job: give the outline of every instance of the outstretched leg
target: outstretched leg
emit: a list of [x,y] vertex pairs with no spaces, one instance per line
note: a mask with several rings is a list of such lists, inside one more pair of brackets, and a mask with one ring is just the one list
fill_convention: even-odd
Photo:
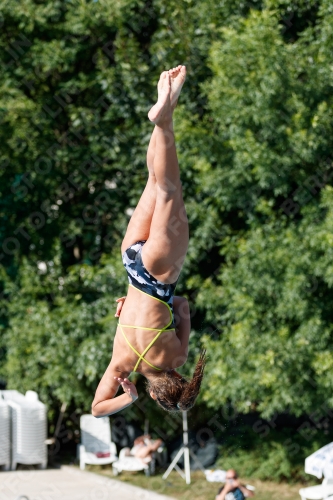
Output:
[[177,100],[179,93],[175,98],[176,91],[172,92],[172,85],[178,77],[181,86],[185,79],[185,67],[183,66],[173,71],[173,77],[168,74],[162,79],[163,86],[159,87],[159,98],[157,104],[153,107],[148,116],[155,122],[156,138],[154,164],[154,172],[156,180],[156,202],[151,224],[149,237],[142,251],[142,255],[145,266],[150,273],[158,279],[166,283],[173,283],[178,277],[188,248],[188,223],[182,193],[179,168],[174,137],[172,116],[173,112],[172,98]]
[[147,166],[149,175],[146,186],[143,192],[136,208],[133,213],[128,225],[127,230],[122,243],[121,250],[122,253],[129,247],[136,242],[142,240],[147,240],[149,236],[151,223],[155,207],[156,199],[156,180],[153,167],[154,163],[156,139],[156,128],[155,126],[150,140],[147,153]]
[[[121,248],[122,253],[130,246],[136,242],[142,240],[146,240],[149,238],[152,219],[154,213],[156,202],[156,179],[154,170],[154,166],[156,150],[156,137],[158,133],[157,126],[155,126],[149,144],[147,154],[147,164],[149,175],[146,186],[136,208],[133,213],[128,225],[127,230],[122,243]],[[163,76],[171,74],[171,106],[173,110],[176,105],[184,79],[186,74],[178,76],[182,67],[178,66],[168,72],[166,71],[162,73],[159,86]],[[157,109],[157,105],[152,109],[150,113]]]

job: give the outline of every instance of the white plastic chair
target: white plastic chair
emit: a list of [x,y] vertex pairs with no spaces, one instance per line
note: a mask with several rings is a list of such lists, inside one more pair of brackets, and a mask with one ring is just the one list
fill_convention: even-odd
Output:
[[38,393],[34,391],[30,390],[27,390],[25,394],[25,398],[31,401],[39,401]]
[[324,478],[324,479],[321,485],[313,486],[307,488],[303,488],[298,491],[300,495],[302,500],[327,500],[333,493],[333,478]]
[[[81,437],[81,444],[79,448],[80,467],[81,471],[85,469],[85,464],[100,465],[114,463],[117,459],[117,454],[116,445],[111,440],[111,433],[109,417],[96,418],[89,414],[85,415],[82,415],[80,419]],[[104,457],[99,457],[95,454],[100,452],[103,453],[110,453],[110,456]]]
[[0,398],[0,466],[5,470],[10,470],[10,409],[8,405],[5,401]]

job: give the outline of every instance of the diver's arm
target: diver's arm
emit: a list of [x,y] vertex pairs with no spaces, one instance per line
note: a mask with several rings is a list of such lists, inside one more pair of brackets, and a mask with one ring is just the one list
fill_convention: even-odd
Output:
[[93,416],[97,418],[106,416],[111,415],[118,412],[132,404],[137,398],[133,398],[125,392],[124,394],[112,399],[108,399],[103,401],[97,402],[92,404],[92,409],[91,411]]
[[189,304],[186,298],[177,296],[174,296],[173,301],[173,306],[176,325],[176,334],[179,339],[185,356],[187,357],[188,351],[189,338],[191,329]]
[[[113,414],[125,408],[134,402],[138,397],[137,391],[135,385],[126,378],[117,377],[115,372],[112,368],[110,363],[99,384],[91,407],[92,415],[96,417],[101,417]],[[125,393],[115,397],[120,385],[122,385],[124,392]]]

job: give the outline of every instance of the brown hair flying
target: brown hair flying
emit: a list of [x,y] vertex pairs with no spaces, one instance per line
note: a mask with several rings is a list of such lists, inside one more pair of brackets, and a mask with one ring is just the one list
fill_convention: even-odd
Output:
[[206,350],[202,350],[194,371],[192,379],[189,381],[184,378],[178,378],[171,375],[171,373],[166,372],[161,376],[155,379],[147,381],[146,387],[148,392],[152,391],[156,397],[156,402],[164,409],[171,412],[184,410],[188,410],[193,407],[196,399],[199,393],[207,358],[206,355]]

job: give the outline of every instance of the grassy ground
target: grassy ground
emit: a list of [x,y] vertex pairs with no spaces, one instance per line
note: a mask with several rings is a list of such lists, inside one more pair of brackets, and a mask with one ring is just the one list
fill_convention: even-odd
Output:
[[[134,473],[124,472],[117,476],[116,479],[160,493],[177,499],[186,500],[214,500],[219,487],[219,483],[208,483],[201,472],[191,472],[191,484],[187,486],[183,479],[177,473],[173,471],[166,481],[162,479],[162,475],[158,474],[148,478],[141,472]],[[256,487],[255,498],[258,500],[300,500],[298,490],[305,485],[297,484],[291,485],[255,480],[248,480],[241,478],[242,482],[251,484]],[[114,479],[111,468],[107,467],[87,466],[87,469],[110,477]]]

